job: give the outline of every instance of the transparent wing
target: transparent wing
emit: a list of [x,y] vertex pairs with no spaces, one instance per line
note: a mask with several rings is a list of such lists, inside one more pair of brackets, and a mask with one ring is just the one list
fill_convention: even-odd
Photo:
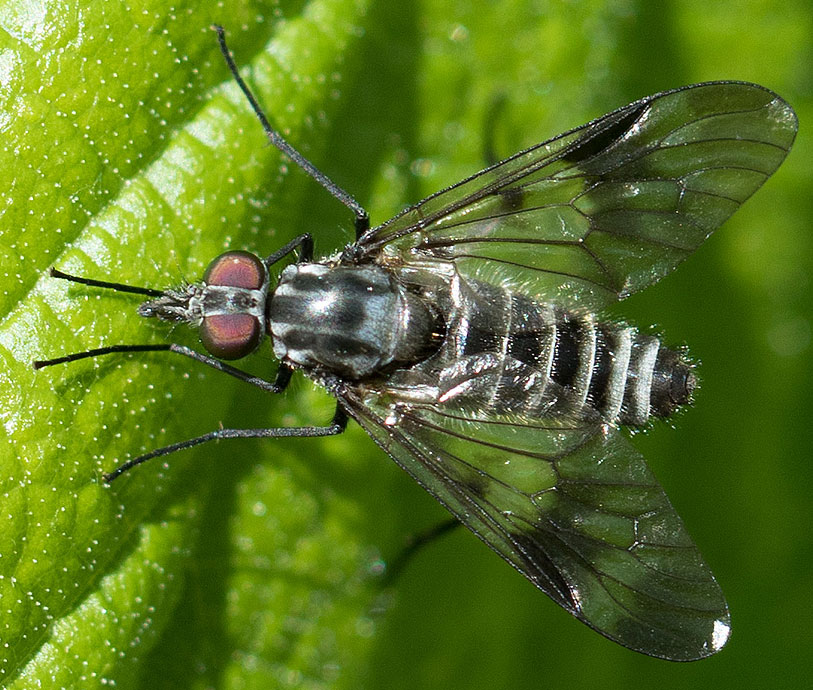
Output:
[[713,82],[684,87],[645,98],[516,155],[422,201],[362,236],[355,249],[359,257],[411,262],[436,259],[452,260],[463,275],[502,284],[567,305],[595,310],[650,285],[674,269],[741,205],[781,164],[794,139],[798,123],[793,109],[776,94],[758,85],[738,82]]
[[714,654],[726,643],[731,625],[724,596],[664,493],[639,454],[619,431],[596,424],[551,420],[539,423],[425,405],[387,406],[358,389],[348,388],[338,394],[347,409],[375,441],[407,472],[489,546],[562,607],[606,637],[645,654],[675,660],[694,660]]

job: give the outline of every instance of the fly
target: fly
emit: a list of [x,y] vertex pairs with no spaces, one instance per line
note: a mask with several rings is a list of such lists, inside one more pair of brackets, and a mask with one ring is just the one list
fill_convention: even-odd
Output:
[[[225,61],[272,143],[354,213],[356,240],[334,256],[314,260],[312,237],[304,233],[266,258],[232,250],[212,260],[201,282],[170,290],[156,290],[72,276],[52,269],[55,278],[147,296],[138,314],[197,326],[206,354],[178,344],[111,346],[33,363],[38,368],[116,352],[172,351],[275,394],[283,391],[296,369],[323,385],[337,400],[335,415],[327,426],[255,429],[222,429],[133,458],[104,476],[108,482],[145,461],[217,439],[327,436],[342,433],[351,417],[409,474],[485,543],[567,611],[608,638],[639,652],[671,660],[695,660],[718,652],[728,640],[731,618],[722,592],[663,491],[621,428],[643,428],[690,402],[697,378],[686,354],[631,326],[595,316],[611,304],[660,280],[690,254],[780,166],[794,139],[798,124],[793,109],[771,90],[745,82],[708,82],[654,94],[519,153],[418,203],[373,229],[362,206],[303,157],[272,128],[231,58],[222,28],[214,26]],[[273,381],[257,377],[226,363],[254,352],[268,336],[280,364]],[[274,281],[272,267],[293,255]]]

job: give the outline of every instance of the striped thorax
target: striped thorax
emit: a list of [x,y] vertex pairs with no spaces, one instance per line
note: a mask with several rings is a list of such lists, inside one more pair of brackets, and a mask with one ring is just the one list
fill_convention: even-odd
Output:
[[268,316],[275,356],[287,364],[323,374],[334,374],[354,381],[382,373],[389,368],[410,365],[425,358],[436,347],[439,337],[437,318],[431,306],[396,280],[390,272],[378,266],[331,265],[315,263],[291,264],[283,270],[276,288],[269,301]]

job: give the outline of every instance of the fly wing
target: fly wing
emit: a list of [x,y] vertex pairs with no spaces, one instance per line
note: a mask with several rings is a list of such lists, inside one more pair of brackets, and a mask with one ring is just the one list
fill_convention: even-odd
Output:
[[739,82],[715,82],[693,85],[647,97],[518,154],[424,200],[362,236],[355,249],[359,257],[406,262],[452,260],[463,275],[502,284],[572,307],[598,310],[659,280],[690,254],[748,198],[782,163],[796,135],[797,121],[794,111],[783,99],[761,86]]
[[731,625],[722,591],[642,457],[619,431],[596,422],[578,422],[555,418],[541,423],[480,412],[473,413],[434,405],[386,404],[357,388],[347,388],[338,394],[346,408],[374,440],[404,469],[474,533],[563,608],[605,636],[641,653],[673,660],[694,660],[714,654],[726,643]]

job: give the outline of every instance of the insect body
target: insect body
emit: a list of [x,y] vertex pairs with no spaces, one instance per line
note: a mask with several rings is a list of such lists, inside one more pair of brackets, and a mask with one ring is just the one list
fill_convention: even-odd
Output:
[[466,406],[501,414],[515,413],[538,419],[562,415],[633,426],[645,425],[651,414],[666,416],[689,399],[695,383],[691,368],[678,353],[662,347],[658,339],[617,324],[596,324],[591,316],[581,316],[480,281],[464,278],[451,266],[444,272],[338,263],[301,263],[286,267],[268,303],[268,328],[272,335],[275,355],[283,362],[321,376],[326,380],[363,381],[364,390],[398,391],[403,403]]
[[[719,651],[728,639],[731,621],[723,594],[658,483],[620,427],[640,427],[688,402],[696,385],[692,366],[684,354],[633,328],[594,316],[603,308],[659,280],[687,256],[778,168],[792,143],[798,123],[790,106],[768,89],[738,81],[698,84],[650,96],[516,155],[413,206],[381,226],[370,228],[362,206],[313,167],[271,128],[236,69],[218,27],[221,46],[232,71],[273,142],[356,214],[357,240],[337,255],[314,261],[311,237],[303,234],[264,260],[246,252],[228,252],[214,260],[200,283],[167,292],[52,273],[60,278],[147,295],[139,314],[198,325],[207,355],[176,344],[114,346],[34,363],[38,367],[115,352],[170,350],[275,393],[283,390],[296,368],[323,384],[338,400],[333,422],[326,427],[223,429],[134,458],[106,476],[109,481],[143,461],[218,438],[332,435],[343,431],[350,416],[395,460],[475,534],[566,610],[604,635],[637,651],[672,660],[699,659]],[[269,335],[280,366],[274,381],[261,380],[222,361],[248,355]],[[274,280],[271,267],[296,251],[299,257]]]

